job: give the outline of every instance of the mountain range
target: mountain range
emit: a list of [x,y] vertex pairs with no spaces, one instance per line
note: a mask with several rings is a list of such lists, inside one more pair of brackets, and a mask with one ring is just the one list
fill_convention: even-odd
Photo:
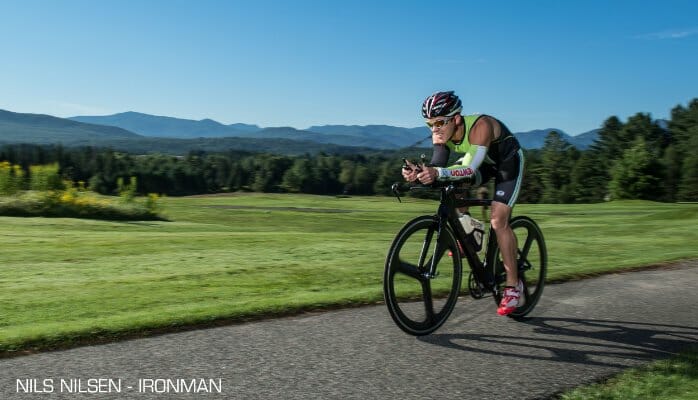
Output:
[[[220,151],[229,149],[252,151],[278,152],[284,154],[316,153],[322,151],[330,153],[348,153],[375,150],[394,150],[407,147],[430,147],[428,127],[407,128],[384,125],[334,125],[314,126],[301,130],[290,127],[260,127],[256,125],[238,123],[226,125],[210,119],[192,120],[130,112],[104,116],[79,116],[67,118],[60,118],[47,115],[18,113],[0,110],[0,143],[29,143],[48,144],[61,143],[67,146],[89,145],[106,147],[135,152],[159,152],[183,154],[191,150]],[[553,130],[557,131],[571,144],[580,149],[585,149],[596,140],[598,129],[575,136],[571,136],[558,129],[548,129],[513,133],[525,149],[541,148],[547,135]]]

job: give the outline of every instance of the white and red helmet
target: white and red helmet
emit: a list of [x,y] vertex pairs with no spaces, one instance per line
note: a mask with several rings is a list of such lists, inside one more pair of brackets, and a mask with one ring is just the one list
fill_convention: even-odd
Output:
[[436,92],[425,99],[422,106],[422,116],[425,118],[431,118],[445,116],[452,116],[458,113],[462,110],[462,104],[460,99],[454,93],[454,91],[448,91],[446,92]]

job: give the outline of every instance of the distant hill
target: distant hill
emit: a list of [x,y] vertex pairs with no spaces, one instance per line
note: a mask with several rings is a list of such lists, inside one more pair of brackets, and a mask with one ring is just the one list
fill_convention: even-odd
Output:
[[142,137],[134,133],[118,127],[99,125],[83,123],[41,114],[16,113],[0,109],[0,142],[12,143],[21,142],[45,144],[58,143],[72,144],[76,143],[97,144],[106,139],[132,140]]
[[[199,121],[129,112],[105,116],[81,116],[64,119],[46,115],[17,113],[0,110],[0,143],[37,143],[42,144],[61,143],[68,146],[85,145],[106,147],[135,152],[161,152],[173,154],[184,154],[191,150],[218,151],[235,150],[260,151],[281,154],[296,154],[324,152],[333,153],[356,153],[369,151],[394,150],[410,147],[431,148],[428,127],[407,128],[384,125],[336,125],[314,126],[304,130],[287,127],[262,128],[256,125],[242,124],[225,125],[209,119]],[[514,133],[525,149],[541,149],[547,135],[554,130],[559,131],[568,142],[580,149],[586,149],[598,137],[598,129],[575,136],[569,136],[560,130],[550,128],[525,132]]]
[[547,129],[535,130],[524,132],[518,132],[513,134],[517,139],[523,148],[530,149],[534,149],[543,148],[545,140],[549,133],[553,131],[556,131],[561,134],[563,138],[569,142],[569,135],[558,129],[549,128]]
[[306,130],[300,130],[289,127],[278,127],[260,128],[259,126],[239,123],[227,125],[208,119],[197,121],[170,117],[149,115],[133,111],[104,116],[78,116],[67,118],[74,121],[120,127],[139,134],[143,136],[169,138],[230,137],[242,137],[264,139],[274,138],[307,141],[348,146],[362,146],[383,149],[392,149],[407,146],[429,135],[428,129],[424,127],[410,129],[381,125],[357,126],[332,125],[322,126],[314,126]]
[[[410,146],[416,143],[422,147],[430,147],[428,139],[430,132],[427,127],[408,128],[383,125],[334,125],[314,126],[301,130],[290,127],[274,127],[262,128],[256,125],[242,124],[225,125],[209,119],[199,121],[151,115],[134,112],[127,112],[106,116],[85,116],[71,117],[70,120],[121,127],[144,136],[177,138],[222,137],[239,137],[263,139],[284,139],[306,141],[323,144],[334,144],[344,146],[356,146],[383,149],[396,149]],[[549,128],[538,130],[514,133],[525,149],[541,149],[548,133],[554,130],[559,131],[568,142],[580,149],[586,149],[596,138],[596,130],[572,137],[559,129]]]
[[[343,125],[327,125],[323,126],[311,126],[308,131],[319,133],[332,137],[350,137],[357,141],[368,143],[375,143],[372,147],[391,148],[399,148],[409,146],[430,136],[430,132],[427,127],[407,128],[398,127],[383,125],[371,125],[361,126],[353,125],[349,126]],[[428,144],[430,142],[424,141]]]
[[247,133],[238,135],[241,137],[270,140],[282,139],[308,141],[320,144],[332,144],[344,146],[352,146],[367,147],[379,149],[385,149],[396,148],[389,142],[385,141],[380,138],[374,139],[366,137],[358,137],[347,135],[328,135],[318,132],[313,132],[306,130],[300,130],[290,127],[275,127],[271,128],[264,128],[256,132]]
[[105,116],[79,116],[67,118],[71,120],[87,123],[120,127],[144,136],[157,137],[180,138],[219,137],[234,137],[261,130],[258,126],[238,123],[229,125],[225,125],[210,119],[204,119],[199,121],[162,116],[157,116],[134,112],[126,112]]
[[239,150],[289,155],[314,154],[321,152],[336,154],[349,154],[376,151],[366,147],[348,146],[310,141],[275,138],[274,140],[245,137],[203,138],[189,139],[150,137],[142,136],[118,127],[86,123],[46,115],[21,113],[0,110],[0,144],[26,143],[31,144],[62,144],[66,146],[88,146],[112,148],[116,150],[142,154],[155,152],[179,155],[194,151],[221,152],[229,150]]
[[525,132],[521,132],[513,133],[524,149],[538,149],[544,146],[546,137],[553,131],[557,131],[562,137],[566,141],[578,149],[583,150],[587,149],[596,139],[598,136],[598,129],[583,133],[579,135],[572,136],[559,129],[549,128],[548,129],[536,130]]
[[600,129],[596,129],[577,135],[568,137],[567,139],[572,145],[581,150],[585,150],[589,148],[598,138]]

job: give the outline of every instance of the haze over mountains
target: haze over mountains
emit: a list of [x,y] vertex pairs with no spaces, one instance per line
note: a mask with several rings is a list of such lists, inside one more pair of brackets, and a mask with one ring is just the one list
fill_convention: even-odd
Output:
[[[374,147],[385,149],[406,147],[429,136],[431,132],[425,127],[406,128],[384,125],[334,125],[312,126],[304,130],[298,130],[290,127],[262,128],[256,125],[238,124],[225,125],[207,118],[199,121],[157,116],[133,112],[126,112],[107,116],[79,116],[68,118],[75,121],[120,127],[145,136],[178,138],[221,137],[285,138],[290,139],[315,141],[321,143],[333,143],[342,145]],[[553,130],[558,131],[571,144],[581,149],[587,148],[596,138],[598,129],[575,136],[571,136],[559,129],[549,128],[545,129],[514,133],[525,148],[542,148],[545,138]]]
[[345,146],[357,146],[381,149],[394,149],[408,146],[417,141],[426,138],[429,134],[428,128],[404,128],[380,125],[356,126],[333,125],[329,126],[314,126],[302,131],[291,127],[275,127],[263,128],[256,125],[238,124],[225,125],[209,119],[199,121],[152,115],[133,112],[127,112],[106,116],[80,116],[68,118],[74,121],[119,127],[144,136],[153,137],[188,139],[204,137],[233,137],[263,139],[285,139],[305,141],[326,144],[335,144]]
[[[279,152],[285,154],[315,153],[320,151],[343,153],[358,152],[370,150],[391,150],[414,146],[417,142],[422,147],[430,147],[428,139],[430,133],[427,127],[406,128],[383,125],[352,126],[342,125],[313,126],[303,130],[287,127],[260,127],[256,125],[238,123],[226,125],[210,119],[200,121],[130,112],[104,116],[79,116],[68,118],[60,118],[46,115],[18,113],[0,110],[0,143],[31,143],[46,144],[61,143],[68,146],[85,145],[110,147],[126,151],[178,153],[186,153],[190,150],[221,151],[229,149],[253,151]],[[560,130],[550,128],[514,134],[525,149],[541,148],[549,131],[556,130],[570,143],[580,149],[586,149],[597,137],[597,130],[574,136],[569,136]]]

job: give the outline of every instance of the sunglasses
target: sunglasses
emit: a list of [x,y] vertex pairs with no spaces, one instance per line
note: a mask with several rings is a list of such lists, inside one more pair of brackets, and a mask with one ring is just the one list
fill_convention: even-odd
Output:
[[431,129],[435,128],[438,129],[449,123],[451,119],[455,118],[453,117],[454,116],[443,119],[438,119],[433,122],[426,122],[426,125]]

